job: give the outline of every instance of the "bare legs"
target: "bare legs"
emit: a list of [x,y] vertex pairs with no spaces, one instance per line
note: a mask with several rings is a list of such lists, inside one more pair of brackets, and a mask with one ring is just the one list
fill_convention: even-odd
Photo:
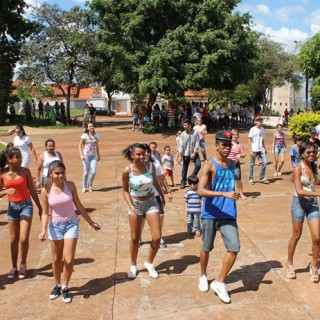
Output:
[[241,180],[236,180],[236,186],[239,191],[240,197],[244,200],[248,199],[247,198],[243,193],[243,185]]
[[279,175],[281,174],[281,170],[283,166],[284,162],[284,153],[279,153],[281,154],[275,154],[275,158],[274,167],[275,175]]

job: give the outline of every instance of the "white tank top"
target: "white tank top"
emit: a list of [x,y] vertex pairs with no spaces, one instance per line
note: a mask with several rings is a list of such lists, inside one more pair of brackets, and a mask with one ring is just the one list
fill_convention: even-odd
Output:
[[48,153],[46,150],[43,154],[44,156],[43,169],[43,173],[42,175],[46,177],[48,174],[48,170],[50,163],[56,160],[61,160],[60,156],[58,152],[54,151],[55,155],[54,157],[49,157]]

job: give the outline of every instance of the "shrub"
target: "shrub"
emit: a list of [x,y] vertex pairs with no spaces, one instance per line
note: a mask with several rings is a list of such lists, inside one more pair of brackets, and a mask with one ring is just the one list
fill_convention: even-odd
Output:
[[294,116],[290,118],[288,126],[290,131],[290,137],[293,138],[298,134],[302,136],[304,140],[305,139],[309,137],[310,130],[320,124],[320,113],[308,112],[310,113],[304,112],[302,112],[298,115],[294,115]]

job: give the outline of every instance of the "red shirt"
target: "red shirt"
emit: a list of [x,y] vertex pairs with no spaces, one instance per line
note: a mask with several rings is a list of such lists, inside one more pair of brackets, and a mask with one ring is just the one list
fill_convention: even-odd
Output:
[[6,173],[3,174],[2,177],[4,185],[7,189],[11,188],[15,188],[16,192],[12,195],[8,195],[9,200],[10,202],[19,203],[27,200],[30,199],[30,195],[27,183],[27,179],[24,169],[22,172],[22,176],[17,179],[8,179]]

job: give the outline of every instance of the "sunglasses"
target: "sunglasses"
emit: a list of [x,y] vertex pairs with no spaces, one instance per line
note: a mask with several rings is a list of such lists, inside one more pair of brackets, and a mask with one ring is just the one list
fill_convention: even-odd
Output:
[[317,153],[314,151],[308,150],[310,151],[306,151],[306,152],[308,155]]

